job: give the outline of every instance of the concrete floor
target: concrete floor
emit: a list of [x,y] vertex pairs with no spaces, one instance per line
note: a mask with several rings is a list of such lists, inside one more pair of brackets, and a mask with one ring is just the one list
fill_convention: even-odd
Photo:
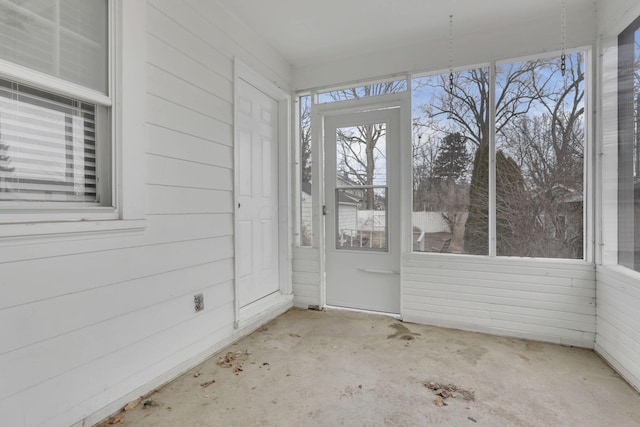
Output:
[[[286,313],[146,398],[135,408],[119,414],[112,420],[130,426],[459,426],[640,426],[640,396],[592,351],[588,350],[413,324],[402,323],[390,317],[337,310],[321,312],[294,309]],[[456,386],[460,391],[436,404],[438,391],[424,386],[429,382]],[[231,367],[220,366],[220,358],[232,351]],[[464,399],[465,391],[474,392],[475,401]]]

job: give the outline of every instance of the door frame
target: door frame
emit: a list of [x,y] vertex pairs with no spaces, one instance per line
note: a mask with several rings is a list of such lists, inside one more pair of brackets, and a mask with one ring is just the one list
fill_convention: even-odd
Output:
[[[326,214],[324,218],[326,231],[325,238],[326,291],[327,303],[333,306],[387,313],[397,316],[400,312],[401,219],[400,210],[401,187],[400,182],[400,151],[402,143],[400,137],[400,108],[386,108],[354,113],[326,116],[324,121],[325,191]],[[380,250],[373,248],[356,248],[338,245],[338,231],[340,211],[337,194],[342,185],[338,185],[338,161],[339,156],[337,130],[343,128],[350,128],[367,124],[384,124],[386,129],[385,133],[384,164],[383,169],[375,168],[379,172],[384,171],[385,181],[372,185],[379,188],[386,187],[385,220],[386,248]],[[354,183],[354,188],[359,187],[358,183]]]
[[[324,197],[325,191],[325,171],[323,166],[325,162],[324,143],[324,117],[331,116],[364,112],[377,109],[396,108],[400,109],[400,186],[400,250],[398,255],[400,259],[400,318],[403,312],[403,272],[402,259],[405,253],[411,253],[411,203],[412,199],[411,188],[412,171],[411,146],[411,92],[408,90],[404,92],[375,96],[354,100],[337,101],[323,104],[318,104],[312,95],[311,121],[312,137],[312,151],[314,155],[314,160],[312,164],[312,176],[319,177],[312,182],[312,192],[315,200],[313,211],[313,234],[320,237],[314,240],[320,251],[320,280],[319,295],[320,307],[326,306],[326,226],[323,211],[326,201]],[[409,77],[406,84],[411,84]]]
[[[276,311],[284,306],[292,305],[293,300],[292,289],[292,255],[291,202],[290,198],[291,190],[291,98],[289,94],[236,57],[234,61],[234,77],[233,96],[234,100],[233,129],[233,175],[233,209],[234,271],[234,328],[238,329],[253,322],[264,315]],[[238,86],[239,80],[243,80],[275,100],[278,105],[278,201],[278,272],[279,292],[273,294],[241,308],[239,298],[238,250],[239,240],[237,232],[238,226],[238,205],[239,183],[237,178],[239,155],[239,135],[237,121],[239,102]]]

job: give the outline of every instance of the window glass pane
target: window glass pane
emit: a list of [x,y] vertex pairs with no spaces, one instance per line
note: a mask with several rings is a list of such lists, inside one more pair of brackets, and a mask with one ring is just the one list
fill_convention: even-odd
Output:
[[357,187],[336,189],[336,229],[337,234],[336,245],[337,249],[366,250],[387,251],[388,234],[386,217],[387,207],[387,187],[380,186],[365,190]]
[[336,187],[336,205],[337,249],[343,248],[387,251],[387,224],[386,220],[387,204],[387,170],[386,123],[381,122],[336,128]]
[[376,123],[349,127],[338,128],[336,137],[337,145],[336,149],[337,157],[337,176],[336,182],[337,186],[346,186],[361,185],[365,186],[380,185],[385,185],[387,181],[386,164],[386,123]]
[[496,233],[497,256],[511,256],[583,259],[584,117],[584,54],[579,52],[566,55],[566,75],[561,74],[561,61],[559,57],[506,64],[498,67],[496,81]]
[[618,107],[619,121],[618,174],[618,263],[629,268],[640,271],[640,32],[637,22],[620,35],[619,58]]
[[488,105],[489,69],[475,69],[454,73],[452,92],[448,74],[414,78],[412,82],[413,128],[412,144],[413,164],[413,247],[415,251],[479,254],[488,255],[488,162],[489,146]]
[[355,87],[351,88],[318,93],[318,103],[326,103],[354,99],[393,93],[403,92],[407,90],[407,81],[405,79],[401,80],[380,83]]
[[26,1],[22,0],[0,1],[0,58],[42,72],[61,78],[80,85],[106,93],[107,89],[108,29],[108,0],[67,0],[63,1],[49,0]]
[[96,106],[76,100],[55,95],[10,81],[0,80],[0,201],[47,201],[70,202],[98,202],[96,172]]
[[300,210],[300,246],[312,246],[313,239],[312,190],[312,168],[311,129],[311,96],[303,96],[298,99],[300,100],[300,109],[299,113],[300,117],[300,143],[301,187]]

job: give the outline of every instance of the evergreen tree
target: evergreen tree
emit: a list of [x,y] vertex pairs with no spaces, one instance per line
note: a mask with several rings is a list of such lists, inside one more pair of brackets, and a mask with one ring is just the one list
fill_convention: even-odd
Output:
[[[523,223],[531,220],[527,206],[528,201],[521,170],[513,159],[499,150],[496,154],[496,214],[497,254],[502,255],[508,255],[521,256],[526,249],[518,244],[527,245],[526,239],[519,239],[518,235],[524,230],[530,229]],[[470,200],[469,211],[464,233],[464,249],[466,253],[475,254],[488,254],[488,223],[489,179],[489,144],[483,144],[476,151],[469,195]]]
[[435,159],[433,173],[436,178],[444,180],[452,180],[457,181],[465,175],[470,160],[470,156],[467,151],[466,144],[466,138],[458,132],[447,135],[441,142],[437,158]]
[[471,254],[475,254],[484,255],[488,254],[488,204],[489,196],[488,192],[489,176],[489,144],[482,144],[477,149],[475,155],[469,193],[469,210],[464,232],[464,252]]

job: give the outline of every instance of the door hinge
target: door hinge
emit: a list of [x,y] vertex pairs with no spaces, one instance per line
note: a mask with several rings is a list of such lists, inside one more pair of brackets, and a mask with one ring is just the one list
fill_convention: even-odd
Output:
[[322,210],[322,215],[325,215],[326,217],[327,212],[326,205],[323,205]]

